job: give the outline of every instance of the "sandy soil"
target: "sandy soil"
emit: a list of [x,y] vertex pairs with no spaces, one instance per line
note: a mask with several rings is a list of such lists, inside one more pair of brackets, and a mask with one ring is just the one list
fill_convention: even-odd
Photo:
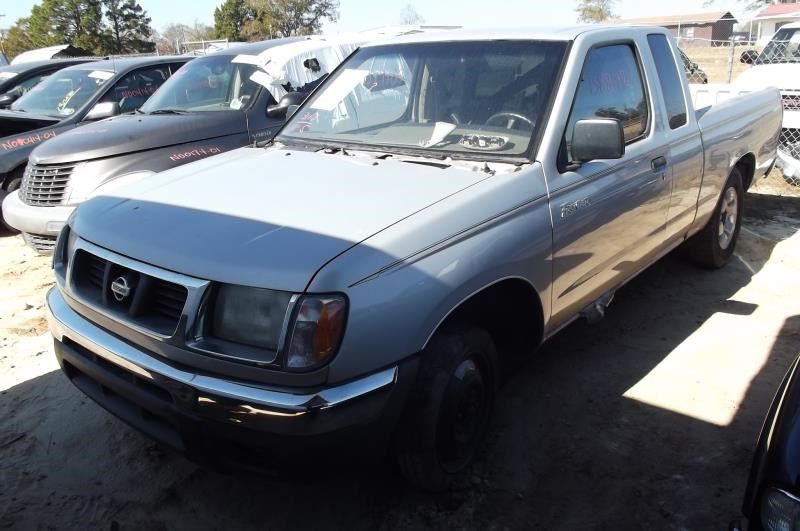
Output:
[[466,488],[437,496],[418,493],[404,484],[390,463],[350,476],[303,482],[204,471],[180,457],[165,452],[85,398],[57,371],[43,317],[42,300],[51,279],[47,260],[25,249],[17,236],[0,239],[0,527],[58,529],[421,528],[532,529],[726,529],[727,522],[738,514],[753,448],[765,412],[782,375],[800,348],[800,198],[749,194],[747,216],[735,260],[724,271],[702,271],[671,255],[665,258],[619,293],[605,320],[596,325],[574,324],[545,346],[503,389],[490,448]]

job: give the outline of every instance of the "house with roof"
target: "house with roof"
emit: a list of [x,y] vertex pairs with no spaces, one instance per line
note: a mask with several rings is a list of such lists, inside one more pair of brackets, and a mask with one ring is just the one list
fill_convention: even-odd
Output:
[[731,38],[736,19],[729,11],[714,11],[710,12],[695,13],[616,20],[615,22],[621,24],[655,26],[664,27],[672,31],[677,39],[693,39],[697,45],[719,45]]
[[791,23],[800,22],[800,3],[776,3],[766,7],[754,17],[752,26],[754,30],[754,36],[757,40],[768,39],[779,29],[783,26]]

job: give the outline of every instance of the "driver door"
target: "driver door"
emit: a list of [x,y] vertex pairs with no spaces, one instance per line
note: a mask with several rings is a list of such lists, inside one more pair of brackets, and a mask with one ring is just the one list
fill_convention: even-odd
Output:
[[[671,180],[668,148],[655,134],[654,111],[642,73],[643,66],[634,42],[593,48],[587,54],[559,155],[559,175],[548,176],[553,224],[553,322],[560,322],[580,311],[647,265],[661,248],[664,240]],[[621,160],[598,160],[576,165],[570,165],[570,141],[575,121],[592,117],[615,118],[623,123],[627,151]]]

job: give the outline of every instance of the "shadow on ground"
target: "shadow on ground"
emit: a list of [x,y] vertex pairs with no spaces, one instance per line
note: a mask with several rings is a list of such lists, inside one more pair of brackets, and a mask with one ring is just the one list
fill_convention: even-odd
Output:
[[[56,371],[15,386],[0,397],[0,492],[0,526],[84,527],[120,529],[339,528],[354,529],[431,527],[577,529],[723,529],[738,513],[753,448],[764,415],[782,375],[800,348],[800,316],[787,319],[771,346],[769,358],[750,383],[743,401],[727,425],[718,425],[622,396],[717,315],[753,316],[759,305],[738,300],[736,295],[768,261],[776,242],[791,236],[797,228],[771,228],[767,238],[743,234],[744,256],[721,271],[702,271],[671,255],[660,261],[619,293],[605,320],[593,327],[579,322],[560,333],[518,371],[501,393],[495,432],[488,452],[464,489],[440,495],[422,494],[404,485],[389,462],[358,474],[309,482],[277,480],[261,476],[225,474],[199,469],[176,455],[167,454],[84,398]],[[757,225],[789,212],[800,212],[800,200],[764,197],[749,200],[748,221]],[[700,342],[696,356],[706,355]]]

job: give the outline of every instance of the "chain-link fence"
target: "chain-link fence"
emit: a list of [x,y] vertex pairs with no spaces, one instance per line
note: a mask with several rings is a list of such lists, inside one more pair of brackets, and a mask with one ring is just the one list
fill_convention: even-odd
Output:
[[[800,63],[800,43],[772,41],[765,45],[742,40],[717,41],[682,37],[677,40],[684,57],[684,65],[690,83],[732,83],[754,65]],[[783,97],[784,119],[778,150],[778,161],[775,168],[767,178],[756,181],[755,187],[762,191],[784,195],[800,196],[800,85],[792,86],[793,74],[787,70],[785,82],[769,79],[764,82],[778,84]]]

